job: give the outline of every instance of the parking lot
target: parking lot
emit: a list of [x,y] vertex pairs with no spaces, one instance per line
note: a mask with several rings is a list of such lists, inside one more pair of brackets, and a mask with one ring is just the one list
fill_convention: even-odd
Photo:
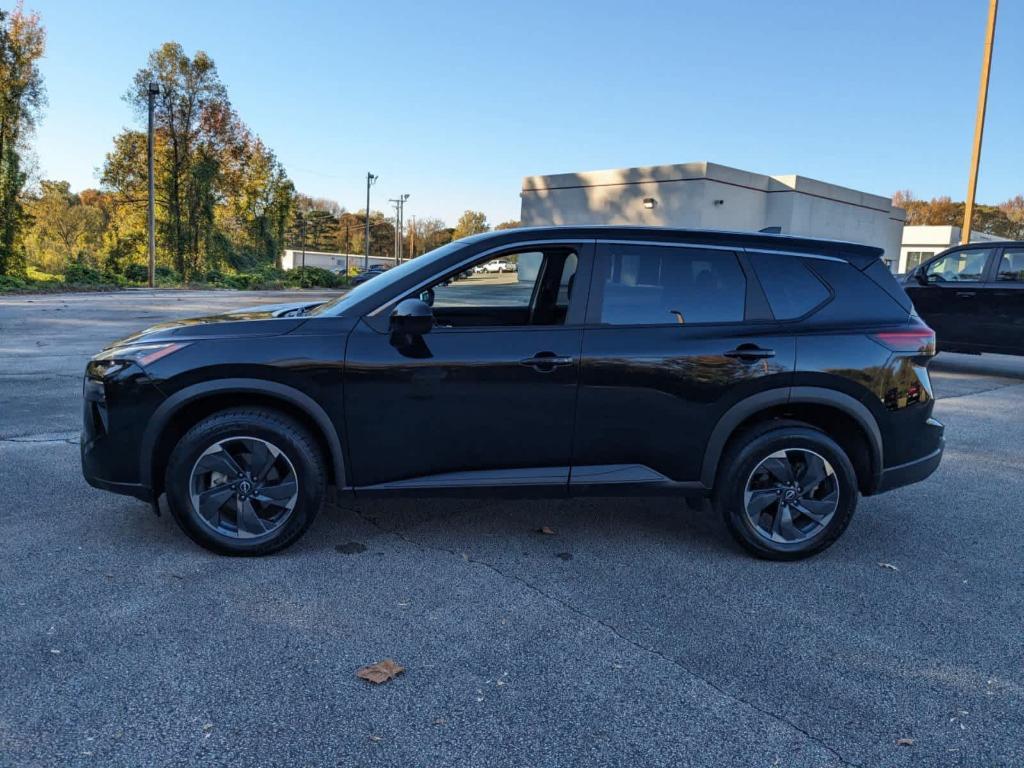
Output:
[[[924,483],[863,501],[848,531],[834,547],[812,560],[788,564],[757,561],[739,553],[710,509],[686,509],[673,500],[469,501],[376,501],[327,508],[296,547],[262,560],[221,558],[200,549],[144,503],[91,489],[81,477],[78,458],[81,376],[87,358],[109,341],[161,320],[288,300],[295,293],[133,292],[0,298],[0,659],[0,765],[578,766],[1011,766],[1024,764],[1024,512],[1024,359],[941,355],[933,366],[937,417],[947,424],[947,454],[937,474]],[[391,657],[407,668],[395,681],[375,687],[355,677],[357,667]]]

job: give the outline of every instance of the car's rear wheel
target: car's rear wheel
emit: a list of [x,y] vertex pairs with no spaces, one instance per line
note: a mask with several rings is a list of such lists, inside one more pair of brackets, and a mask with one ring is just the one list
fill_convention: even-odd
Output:
[[165,485],[170,509],[179,526],[197,543],[220,554],[257,555],[275,552],[295,542],[312,522],[321,506],[325,477],[323,458],[315,440],[303,426],[281,413],[265,409],[238,408],[215,413],[192,427],[176,445],[168,462]]
[[849,459],[840,446],[823,432],[801,423],[772,422],[740,436],[732,442],[723,459],[715,495],[716,504],[734,538],[748,551],[760,557],[781,560],[792,560],[810,556],[830,546],[845,530],[855,512],[858,495],[856,474]]

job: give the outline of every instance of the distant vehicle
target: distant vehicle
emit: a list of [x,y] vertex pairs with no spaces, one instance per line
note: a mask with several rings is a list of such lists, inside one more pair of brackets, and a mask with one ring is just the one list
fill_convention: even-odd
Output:
[[384,265],[375,264],[364,270],[351,279],[350,284],[352,286],[356,286],[365,282],[378,275],[382,274],[390,268]]
[[990,353],[1024,355],[1024,241],[1006,241],[968,244],[947,249],[909,272],[902,281],[919,315],[936,331],[938,350],[973,354]]
[[[81,457],[84,476],[92,486],[155,502],[164,496],[177,524],[200,545],[227,554],[265,554],[294,543],[312,523],[330,484],[340,497],[488,495],[502,497],[652,495],[711,498],[737,542],[760,558],[794,559],[820,552],[838,539],[853,517],[859,499],[926,479],[941,462],[945,428],[932,417],[934,400],[927,368],[936,340],[872,246],[782,236],[652,228],[579,226],[508,230],[464,238],[411,260],[325,304],[223,315],[160,324],[115,343],[92,357],[85,370]],[[497,291],[484,279],[444,292],[443,283],[478,264],[529,255],[539,263],[528,290]],[[912,509],[916,500],[905,494],[899,504]]]
[[513,270],[509,262],[498,260],[488,262],[485,266],[486,272],[491,273],[501,273],[513,271]]

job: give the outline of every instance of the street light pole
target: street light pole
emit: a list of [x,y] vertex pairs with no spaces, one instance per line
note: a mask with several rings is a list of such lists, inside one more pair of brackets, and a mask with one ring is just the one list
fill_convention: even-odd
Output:
[[365,239],[364,270],[368,270],[369,266],[370,246],[370,189],[379,177],[369,172],[367,174],[367,182],[365,232]]
[[148,181],[148,203],[147,222],[148,234],[149,288],[155,287],[155,190],[154,167],[154,108],[155,98],[159,91],[159,84],[150,82],[148,86],[148,126],[147,149]]
[[970,238],[982,141],[987,103],[987,97],[993,44],[998,4],[998,0],[990,0],[977,108],[971,165],[961,238],[961,244],[970,243]]

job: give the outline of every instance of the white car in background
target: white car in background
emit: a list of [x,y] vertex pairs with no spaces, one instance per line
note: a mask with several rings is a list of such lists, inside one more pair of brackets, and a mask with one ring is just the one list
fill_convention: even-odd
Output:
[[515,271],[515,265],[505,261],[499,260],[496,260],[485,263],[484,267],[487,273],[502,273]]

